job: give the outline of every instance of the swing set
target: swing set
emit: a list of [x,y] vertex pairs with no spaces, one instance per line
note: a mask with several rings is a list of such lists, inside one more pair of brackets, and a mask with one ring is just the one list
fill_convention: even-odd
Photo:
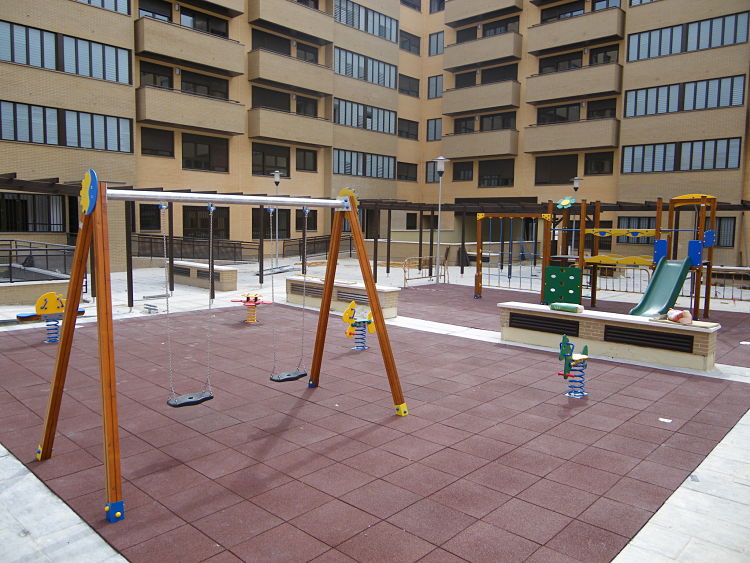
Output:
[[[308,387],[319,387],[320,376],[341,235],[345,218],[349,223],[370,305],[396,413],[400,417],[408,414],[392,349],[366,251],[365,242],[358,216],[356,198],[350,189],[341,190],[338,199],[326,199],[210,194],[183,192],[157,192],[130,190],[108,190],[105,182],[99,182],[93,169],[85,173],[80,196],[82,219],[74,254],[66,302],[72,305],[65,308],[41,440],[35,456],[39,462],[51,458],[74,335],[77,309],[73,305],[80,302],[85,276],[87,256],[92,247],[96,264],[93,274],[98,292],[97,305],[97,325],[104,439],[104,457],[106,502],[104,509],[108,522],[123,520],[125,514],[121,472],[114,348],[113,315],[111,292],[107,200],[163,202],[179,202],[208,205],[210,218],[215,203],[275,206],[307,209],[311,207],[334,209],[329,252]],[[213,398],[209,368],[203,391],[177,396],[170,364],[170,406],[179,407],[195,405]],[[290,372],[272,375],[272,381],[287,381],[309,376],[299,365],[292,378],[286,377]],[[209,279],[213,282],[212,229],[209,231]],[[211,352],[210,322],[207,341],[209,356]],[[214,297],[212,282],[209,300],[209,311]]]

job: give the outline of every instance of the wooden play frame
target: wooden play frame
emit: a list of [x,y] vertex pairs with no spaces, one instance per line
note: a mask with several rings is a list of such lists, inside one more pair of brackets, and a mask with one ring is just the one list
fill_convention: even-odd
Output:
[[[97,292],[97,326],[102,403],[106,503],[104,507],[106,519],[111,522],[122,520],[125,514],[122,484],[115,375],[115,368],[107,209],[107,199],[127,201],[178,202],[213,204],[217,203],[309,208],[314,206],[334,209],[331,231],[331,239],[308,387],[318,388],[328,321],[344,218],[348,219],[369,301],[397,416],[408,415],[393,353],[368,258],[357,210],[357,199],[349,189],[342,190],[338,199],[319,199],[144,191],[128,190],[108,190],[105,182],[96,182],[95,172],[89,171],[95,188],[89,192],[94,198],[84,211],[75,249],[66,303],[78,304],[81,297],[86,267],[86,259],[92,246],[96,265],[94,275]],[[39,462],[51,458],[74,335],[77,307],[71,306],[65,309],[41,441],[36,453]],[[214,262],[209,260],[211,271]],[[213,271],[208,278],[213,281]],[[85,190],[90,182],[84,182]]]

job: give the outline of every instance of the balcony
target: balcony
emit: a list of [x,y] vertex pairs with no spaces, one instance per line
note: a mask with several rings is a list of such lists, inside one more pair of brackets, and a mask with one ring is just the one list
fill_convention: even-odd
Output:
[[665,114],[631,117],[623,120],[621,126],[620,145],[642,144],[736,137],[741,137],[745,135],[746,115],[746,109],[743,105],[734,107],[715,108],[697,111],[685,111]]
[[248,55],[248,80],[269,84],[281,84],[289,86],[293,89],[301,92],[320,93],[329,95],[333,93],[333,70],[321,65],[305,62],[296,58],[266,50],[253,50]]
[[445,135],[442,140],[443,154],[450,159],[506,155],[516,155],[518,151],[518,131],[510,129],[452,135]]
[[590,43],[607,40],[622,39],[624,35],[624,12],[618,8],[611,8],[544,24],[538,24],[527,29],[527,48],[529,53],[536,55],[553,50],[586,45]]
[[451,70],[476,65],[480,63],[499,62],[521,58],[521,51],[522,37],[514,31],[457,44],[449,45],[444,52],[444,69]]
[[576,150],[614,147],[618,146],[619,121],[615,119],[598,119],[591,120],[526,127],[525,132],[524,151],[529,153]]
[[248,15],[250,23],[262,24],[269,29],[280,31],[314,41],[319,44],[329,43],[333,41],[333,18],[327,13],[304,5],[291,0],[256,0],[251,2]]
[[248,111],[248,136],[257,139],[275,140],[315,146],[332,146],[332,125],[330,121],[267,108],[253,108]]
[[485,110],[513,107],[518,107],[520,103],[520,84],[516,81],[506,81],[444,91],[443,98],[443,114],[452,115],[480,110]]
[[190,3],[200,8],[204,8],[209,11],[221,14],[231,18],[236,17],[244,13],[245,4],[244,0],[194,0]]
[[245,46],[238,42],[171,23],[159,21],[151,18],[144,17],[137,20],[135,24],[135,50],[136,54],[176,64],[180,64],[228,76],[237,76],[244,73],[244,60]]
[[471,23],[479,20],[502,15],[522,10],[523,4],[522,0],[476,0],[472,2],[467,2],[464,0],[448,0],[445,4],[445,24],[453,27],[457,27]]
[[138,122],[179,127],[194,130],[234,135],[244,133],[243,115],[245,110],[245,106],[237,102],[195,95],[179,91],[147,86],[136,89],[136,118]]
[[583,96],[588,96],[621,93],[622,67],[618,64],[603,64],[554,73],[531,76],[527,78],[526,87],[526,102],[533,104],[548,101],[570,99]]

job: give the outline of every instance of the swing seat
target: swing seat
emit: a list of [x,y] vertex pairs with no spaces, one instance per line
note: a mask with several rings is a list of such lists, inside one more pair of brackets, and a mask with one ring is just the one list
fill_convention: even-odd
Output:
[[213,394],[207,391],[201,391],[196,393],[186,394],[174,397],[170,397],[167,401],[168,405],[175,408],[197,405],[214,398]]
[[274,382],[282,382],[295,381],[305,377],[308,375],[306,370],[296,369],[291,371],[275,374],[270,377],[270,380]]

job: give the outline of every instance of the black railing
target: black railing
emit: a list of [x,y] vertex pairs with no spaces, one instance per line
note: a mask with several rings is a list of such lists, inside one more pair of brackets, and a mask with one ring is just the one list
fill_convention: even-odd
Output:
[[[327,254],[330,244],[330,235],[322,235],[324,236],[307,237],[306,243],[300,238],[283,240],[282,256],[301,256],[306,246],[307,256]],[[341,241],[340,252],[348,252],[351,257],[353,250],[352,234],[341,234]]]
[[[258,262],[258,243],[254,242],[227,240],[214,240],[214,259],[227,262]],[[181,237],[174,236],[173,240],[175,260],[198,259],[208,259],[209,255],[208,239]],[[142,257],[164,257],[164,241],[163,236],[134,233],[132,237],[132,250],[133,256]]]
[[0,239],[0,282],[8,282],[12,283],[32,281],[65,280],[69,278],[75,246],[43,242],[12,239]]

